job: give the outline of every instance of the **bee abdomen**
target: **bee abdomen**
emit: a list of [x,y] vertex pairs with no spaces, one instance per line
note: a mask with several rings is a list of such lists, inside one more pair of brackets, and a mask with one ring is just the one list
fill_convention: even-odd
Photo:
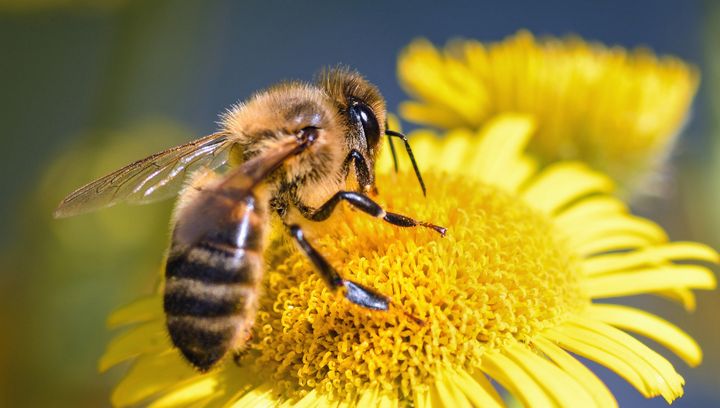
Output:
[[252,325],[256,308],[257,294],[262,272],[262,259],[259,252],[203,242],[183,253],[172,255],[168,260],[166,268],[166,284],[164,294],[164,307],[167,318],[167,325],[173,343],[178,347],[189,362],[203,372],[210,368],[238,343],[238,338],[246,335]]
[[172,341],[177,346],[188,361],[195,367],[203,372],[207,371],[225,355],[231,346],[237,331],[237,327],[242,325],[243,321],[241,317],[230,316],[215,318],[201,318],[189,316],[181,316],[167,315],[167,324]]
[[166,283],[164,298],[164,307],[167,315],[178,316],[205,317],[242,316],[249,299],[254,297],[256,289],[245,284],[231,283],[208,283],[188,278],[169,278]]
[[258,252],[252,250],[236,248],[223,248],[207,242],[203,242],[184,253],[168,258],[166,269],[166,278],[169,280],[173,278],[194,280],[208,284],[244,284],[255,285],[261,276],[262,260]]

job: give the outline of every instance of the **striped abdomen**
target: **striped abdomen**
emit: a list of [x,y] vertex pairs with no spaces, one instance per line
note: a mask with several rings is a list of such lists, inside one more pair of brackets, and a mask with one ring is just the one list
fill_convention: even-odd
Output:
[[[202,220],[186,220],[181,213],[173,234],[173,239],[166,267],[166,281],[164,295],[164,308],[167,319],[167,326],[173,343],[192,364],[201,371],[208,370],[229,351],[243,345],[249,336],[255,317],[258,293],[262,275],[262,238],[264,223],[264,214],[253,197],[249,195],[240,202],[235,202],[219,197],[206,204],[214,207],[208,212],[216,219]],[[183,242],[183,230],[186,224],[206,222],[208,226],[190,246]],[[192,225],[184,229],[198,228]],[[192,217],[200,216],[191,212]]]

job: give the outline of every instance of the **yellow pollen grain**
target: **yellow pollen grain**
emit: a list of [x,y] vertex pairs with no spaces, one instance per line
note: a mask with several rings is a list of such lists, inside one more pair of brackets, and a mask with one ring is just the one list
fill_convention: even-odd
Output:
[[[429,173],[425,175],[429,191],[427,200],[415,192],[414,175],[379,175],[380,201],[387,209],[448,227],[448,235],[443,238],[429,229],[394,227],[344,206],[323,231],[312,231],[313,243],[344,277],[374,288],[392,298],[394,304],[388,312],[366,310],[350,303],[327,289],[304,256],[288,246],[270,256],[263,298],[257,318],[255,335],[250,346],[253,361],[276,381],[278,392],[295,399],[314,389],[336,399],[350,399],[366,388],[375,386],[410,397],[416,387],[428,387],[439,368],[448,366],[469,368],[479,366],[484,352],[501,348],[515,341],[527,341],[544,328],[556,325],[588,304],[579,287],[580,267],[549,219],[524,203],[492,186],[472,183],[461,177]],[[399,191],[383,195],[381,186],[396,186]],[[426,321],[421,325],[404,314],[409,313]]]

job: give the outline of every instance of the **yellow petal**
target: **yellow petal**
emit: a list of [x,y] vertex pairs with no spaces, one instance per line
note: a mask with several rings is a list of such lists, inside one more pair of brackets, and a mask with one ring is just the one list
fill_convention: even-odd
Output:
[[[431,131],[422,129],[414,131],[408,135],[413,153],[422,173],[434,167],[435,163],[434,157],[440,137],[435,133]],[[395,174],[394,164],[389,146],[383,146],[376,164],[376,173]],[[410,161],[405,150],[404,143],[393,140],[398,160],[398,172],[413,172]]]
[[[419,408],[431,408],[432,404],[430,392],[427,387],[418,387],[418,389],[414,390],[413,395],[413,403],[414,407]],[[358,407],[362,406],[358,404]]]
[[537,347],[569,375],[585,388],[593,397],[596,406],[601,407],[616,407],[617,403],[613,395],[599,378],[583,364],[555,344],[541,337],[538,337],[532,341]]
[[112,394],[111,399],[113,406],[127,406],[136,404],[166,388],[200,375],[182,360],[176,350],[142,356],[135,361],[128,373],[117,386]]
[[482,79],[475,77],[466,65],[456,59],[452,58],[452,52],[446,52],[444,60],[445,64],[445,74],[448,82],[461,89],[466,103],[462,104],[467,106],[465,118],[469,123],[479,123],[479,117],[486,113],[488,96],[485,84],[483,83]]
[[472,153],[469,148],[471,139],[465,136],[467,132],[461,131],[450,131],[444,138],[442,143],[439,143],[435,150],[436,157],[453,157],[457,160],[448,160],[436,161],[433,163],[435,168],[453,174],[457,173],[465,164],[464,158]]
[[483,85],[479,83],[474,84],[467,68],[446,58],[437,51],[433,45],[426,40],[420,39],[415,41],[398,57],[398,76],[404,89],[426,101],[430,104],[457,114],[460,119],[466,122],[477,123],[483,118],[486,108],[486,96]]
[[716,284],[714,274],[707,268],[695,265],[666,265],[661,267],[647,268],[625,272],[620,272],[609,275],[603,275],[592,277],[582,283],[583,287],[588,295],[593,298],[601,298],[632,295],[651,292],[656,292],[672,288],[680,287],[700,289],[714,289]]
[[386,392],[380,393],[379,399],[376,405],[379,408],[397,408],[399,405],[399,400],[395,397],[393,397]]
[[217,379],[214,377],[202,377],[183,385],[155,400],[147,408],[170,408],[180,406],[187,406],[196,404],[200,400],[206,398],[216,392],[217,384]]
[[[287,401],[286,405],[291,406],[295,408],[309,408],[319,406],[327,406],[328,401],[323,398],[319,398],[317,391],[313,389],[305,395],[305,396],[295,403],[291,401]],[[323,405],[320,404],[322,400]]]
[[154,295],[141,298],[129,304],[118,309],[111,313],[107,320],[107,327],[114,328],[124,325],[128,325],[134,323],[142,322],[154,319],[161,318],[163,315],[161,300],[159,295]]
[[453,378],[442,373],[437,375],[434,386],[441,402],[442,406],[453,407],[471,407],[472,405],[466,396],[453,380]]
[[264,383],[259,386],[242,395],[238,400],[227,406],[233,408],[272,408],[279,404],[277,400],[273,398],[273,388],[271,383]]
[[437,106],[433,105],[407,101],[401,103],[398,110],[402,117],[410,121],[421,124],[444,128],[452,128],[454,123],[462,120],[461,116],[450,110],[444,109],[439,109]]
[[451,375],[450,380],[454,382],[472,404],[477,407],[503,407],[502,399],[482,373],[476,375],[483,378],[484,382],[479,382],[464,370],[458,368],[457,372]]
[[590,170],[583,164],[571,162],[562,162],[548,166],[523,192],[524,199],[535,208],[548,213],[553,213],[577,199],[593,193],[610,193],[614,187],[612,181],[604,175]]
[[584,243],[575,247],[575,251],[579,254],[586,257],[607,252],[625,250],[639,248],[654,244],[652,240],[643,236],[623,234],[608,236]]
[[[490,183],[502,179],[506,176],[508,164],[514,164],[517,157],[522,154],[535,128],[533,120],[528,116],[516,114],[506,114],[497,116],[479,131],[476,137],[480,142],[472,153],[471,165],[480,180]],[[472,164],[474,158],[476,165]]]
[[425,39],[414,39],[400,55],[398,59],[397,70],[398,77],[402,85],[410,94],[426,100],[432,100],[437,97],[437,93],[433,88],[444,82],[442,75],[444,66],[442,57],[435,47],[431,43]]
[[669,402],[682,395],[683,391],[684,379],[678,374],[667,360],[631,336],[621,331],[603,323],[575,317],[569,325],[574,326],[575,332],[588,339],[593,341],[627,361],[640,373],[650,390],[661,395]]
[[164,322],[155,320],[132,328],[112,339],[108,345],[106,350],[99,362],[99,371],[104,372],[109,368],[117,364],[144,353],[149,353],[162,351],[170,348]]
[[651,264],[660,264],[669,261],[685,260],[692,261],[702,261],[716,263],[718,262],[718,253],[708,246],[702,244],[691,242],[672,242],[663,245],[659,245],[628,253],[614,254],[609,254],[586,259],[583,263],[583,271],[589,275],[593,275],[635,268]]
[[508,357],[496,352],[484,354],[481,369],[522,401],[525,406],[542,407],[550,407],[554,406],[553,400],[533,378],[520,366]]
[[510,358],[536,381],[555,401],[560,406],[568,406],[591,407],[595,404],[592,396],[572,377],[551,362],[539,356],[528,349],[523,345],[515,345],[505,349],[505,351]]
[[386,115],[387,123],[387,129],[402,132],[402,124],[399,117],[395,114],[391,112],[387,112],[387,117]]
[[537,161],[526,156],[519,157],[516,161],[506,164],[507,172],[503,178],[496,178],[493,184],[512,193],[519,191],[532,176],[537,173],[539,165]]
[[[410,115],[419,122],[435,124],[444,128],[478,128],[486,122],[489,113],[520,112],[532,114],[540,125],[531,147],[544,163],[571,158],[582,159],[593,167],[607,171],[627,188],[634,185],[658,163],[653,158],[661,157],[671,146],[682,125],[698,83],[697,71],[677,60],[666,58],[658,59],[645,49],[632,52],[585,42],[577,38],[559,39],[535,39],[530,33],[522,31],[504,41],[485,45],[476,41],[453,41],[440,50],[425,40],[416,40],[402,52],[398,61],[398,76],[403,87],[428,113]],[[444,120],[435,120],[435,116],[445,116]]]
[[433,45],[425,39],[415,39],[400,55],[398,59],[398,76],[403,87],[409,92],[427,101],[444,104],[455,101],[451,96],[455,92],[444,76],[445,66],[443,57]]
[[557,226],[565,231],[575,231],[577,227],[587,221],[605,216],[627,212],[627,208],[624,203],[616,198],[606,195],[598,195],[585,198],[570,206],[563,209],[554,215],[554,220]]
[[642,376],[638,372],[636,368],[632,366],[630,362],[623,359],[615,354],[610,350],[606,350],[602,345],[589,340],[564,326],[562,331],[558,329],[549,329],[544,334],[547,338],[558,343],[565,349],[596,362],[610,369],[622,377],[632,385],[644,396],[649,398],[655,395],[645,383]]
[[587,309],[585,316],[589,318],[604,322],[619,328],[632,331],[649,338],[663,345],[675,353],[690,365],[695,366],[702,361],[702,353],[700,347],[690,336],[674,325],[647,312],[626,306],[602,304],[595,304]]
[[[335,401],[330,402],[329,400],[326,406],[332,406],[336,403],[337,408],[353,408],[355,407],[354,400],[353,402],[349,402],[346,400],[343,400],[335,402]],[[324,405],[319,405],[322,406]]]
[[363,391],[360,396],[357,406],[362,407],[374,407],[378,404],[380,397],[380,390],[376,387],[371,388],[371,389]]
[[599,217],[591,220],[587,220],[581,224],[577,225],[576,229],[566,232],[569,236],[570,245],[574,247],[584,247],[607,237],[636,236],[643,238],[649,243],[656,243],[666,241],[667,237],[663,229],[656,224],[646,219],[628,215],[615,215],[606,217]]
[[695,310],[696,306],[696,299],[694,294],[691,289],[681,288],[674,288],[665,290],[653,293],[658,296],[666,298],[679,303],[683,306],[686,311],[691,312]]
[[235,403],[246,394],[258,386],[264,379],[255,372],[247,367],[242,367],[231,364],[225,364],[214,373],[221,381],[218,386],[219,390],[217,395],[212,396],[202,403],[203,408],[226,408]]

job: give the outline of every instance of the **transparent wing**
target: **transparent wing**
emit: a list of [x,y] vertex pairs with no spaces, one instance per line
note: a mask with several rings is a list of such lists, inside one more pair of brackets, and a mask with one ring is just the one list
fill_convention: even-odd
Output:
[[314,142],[315,138],[303,138],[299,139],[294,136],[286,136],[268,147],[262,152],[226,174],[223,180],[216,189],[221,193],[231,195],[237,200],[242,198],[255,186],[262,181],[273,171],[283,164],[285,161],[301,152]]
[[162,199],[177,194],[182,187],[185,176],[194,170],[203,167],[215,169],[227,163],[229,152],[234,143],[229,141],[226,133],[215,133],[185,144],[171,148],[130,164],[82,187],[65,197],[54,212],[54,216],[58,218],[67,217],[114,205],[120,202],[145,203]]
[[285,161],[301,152],[313,142],[315,138],[299,139],[294,136],[290,136],[279,140],[272,146],[267,148],[257,155],[225,173],[217,185],[201,189],[197,198],[193,200],[193,204],[187,207],[179,218],[173,233],[174,240],[179,240],[187,245],[193,245],[206,235],[222,228],[234,206],[225,204],[218,205],[218,196],[223,203],[229,199],[235,202],[239,202],[247,197],[259,183],[263,182],[274,170],[283,165]]

